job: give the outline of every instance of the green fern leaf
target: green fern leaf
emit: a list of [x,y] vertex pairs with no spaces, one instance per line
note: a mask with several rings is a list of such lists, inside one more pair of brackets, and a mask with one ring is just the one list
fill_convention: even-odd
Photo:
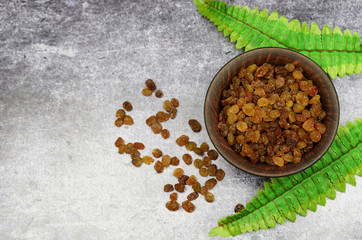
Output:
[[356,32],[352,35],[348,28],[344,33],[337,27],[332,31],[326,24],[321,31],[317,24],[313,22],[310,28],[306,22],[301,23],[294,18],[291,22],[283,16],[279,17],[277,10],[269,15],[267,10],[265,9],[260,12],[257,7],[252,10],[247,6],[243,7],[231,5],[229,7],[226,3],[219,1],[203,0],[194,0],[198,11],[205,17],[218,26],[218,30],[223,32],[224,36],[230,36],[230,42],[236,42],[236,49],[245,48],[246,51],[253,49],[264,47],[279,47],[292,49],[309,57],[319,64],[333,79],[338,75],[342,78],[346,73],[350,75],[353,73],[359,74],[362,69],[362,47],[360,43],[360,37]]
[[284,177],[272,178],[270,183],[264,181],[264,190],[258,190],[258,197],[253,197],[242,212],[227,217],[220,220],[217,227],[213,228],[208,235],[213,236],[219,235],[225,237],[258,230],[276,226],[276,222],[283,224],[286,219],[294,222],[296,218],[296,213],[306,217],[307,210],[316,211],[318,203],[323,206],[326,204],[326,197],[333,199],[336,197],[336,189],[341,192],[345,192],[347,182],[354,186],[356,185],[355,174],[362,176],[362,120],[356,119],[354,124],[348,122],[346,127],[340,126],[338,130],[338,134],[326,154],[314,165],[299,173]]

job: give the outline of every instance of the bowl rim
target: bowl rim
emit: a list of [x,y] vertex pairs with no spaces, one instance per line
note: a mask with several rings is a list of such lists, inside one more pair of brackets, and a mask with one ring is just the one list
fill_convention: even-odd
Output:
[[[263,47],[244,52],[234,57],[225,63],[217,72],[214,76],[207,89],[204,101],[204,121],[207,132],[210,139],[214,147],[218,152],[228,163],[232,165],[236,168],[245,172],[256,176],[265,177],[282,177],[287,176],[298,173],[310,167],[321,159],[329,149],[333,142],[337,134],[340,118],[340,105],[338,95],[332,80],[328,73],[325,72],[323,68],[312,59],[296,51],[287,48],[273,47]],[[206,117],[207,99],[209,95],[211,86],[215,79],[222,70],[231,62],[235,59],[245,54],[256,51],[262,51],[267,49],[277,49],[291,52],[309,60],[326,75],[330,83],[331,83],[332,89],[335,93],[337,105],[337,116],[336,127],[333,134],[333,138],[330,141],[327,148],[319,154],[319,155],[315,160],[301,168],[287,173],[273,174],[264,174],[262,173],[249,171],[248,169],[243,169],[236,165],[226,157],[224,155],[218,148],[212,137],[208,126]]]

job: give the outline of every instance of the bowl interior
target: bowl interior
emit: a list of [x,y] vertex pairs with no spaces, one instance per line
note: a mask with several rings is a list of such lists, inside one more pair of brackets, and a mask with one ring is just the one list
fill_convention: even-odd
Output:
[[[249,173],[261,176],[274,177],[284,176],[299,172],[310,166],[323,156],[330,146],[334,138],[337,131],[339,120],[339,106],[338,97],[332,82],[328,75],[315,62],[301,54],[287,49],[279,48],[261,48],[241,54],[230,61],[218,72],[211,83],[206,96],[204,113],[205,117],[205,124],[209,135],[214,145],[221,155],[230,163],[236,167]],[[311,151],[303,155],[302,161],[297,164],[287,164],[283,167],[273,166],[261,163],[257,164],[253,164],[239,154],[235,152],[227,142],[221,135],[217,127],[218,121],[218,114],[221,109],[220,100],[221,102],[221,94],[223,90],[228,88],[232,78],[239,71],[241,67],[246,67],[254,63],[258,65],[266,63],[283,66],[288,63],[292,63],[297,67],[302,67],[304,76],[308,79],[313,80],[313,82],[318,88],[323,108],[326,112],[326,116],[322,123],[326,125],[327,131],[322,136],[321,141],[316,144]]]

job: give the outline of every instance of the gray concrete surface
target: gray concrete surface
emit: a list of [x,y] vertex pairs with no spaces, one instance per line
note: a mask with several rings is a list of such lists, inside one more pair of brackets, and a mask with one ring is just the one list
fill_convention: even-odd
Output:
[[[198,13],[192,1],[76,1],[2,1],[0,3],[0,239],[207,239],[209,229],[216,225],[218,219],[232,213],[236,203],[245,203],[255,196],[264,179],[240,172],[220,158],[217,164],[226,171],[226,178],[214,188],[215,202],[210,205],[200,198],[195,201],[196,209],[191,215],[182,210],[171,214],[164,206],[169,196],[162,191],[164,184],[175,182],[170,168],[160,175],[156,174],[152,166],[133,167],[128,157],[118,155],[113,143],[119,135],[128,141],[143,141],[147,147],[142,154],[149,154],[153,148],[159,147],[167,154],[181,156],[185,151],[174,144],[174,140],[184,132],[197,142],[206,141],[211,144],[205,130],[198,134],[192,133],[186,124],[189,118],[203,119],[203,100],[211,79],[222,65],[241,52],[220,33],[214,25]],[[295,223],[288,222],[275,228],[246,234],[236,239],[361,239],[362,208],[361,204],[362,180],[357,177],[357,187],[348,186],[345,194],[338,192],[336,200],[328,200],[325,207],[318,206],[317,213],[309,212],[307,217],[298,216]],[[307,1],[248,0],[244,1],[230,1],[231,3],[275,10],[290,19],[295,18],[310,23],[315,20],[320,27],[327,23],[332,29],[338,25],[343,31],[347,28],[362,33],[361,23],[362,2],[353,0]],[[351,75],[334,81],[341,103],[341,124],[362,117],[362,75]],[[162,109],[162,101],[176,96],[181,102],[177,118],[164,124],[171,132],[170,142],[150,133],[144,123],[146,118]],[[131,101],[135,107],[131,114],[136,122],[132,127],[114,128],[115,113],[125,99]],[[145,79],[152,77],[165,94],[163,99],[141,97]],[[194,167],[184,167],[188,174],[196,173]],[[182,202],[186,197],[185,193],[179,196]]]

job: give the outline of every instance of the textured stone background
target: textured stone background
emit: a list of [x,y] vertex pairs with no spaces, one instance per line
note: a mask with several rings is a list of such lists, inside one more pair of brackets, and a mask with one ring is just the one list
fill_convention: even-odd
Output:
[[[216,225],[218,219],[232,213],[235,204],[248,202],[262,186],[263,179],[239,171],[220,158],[217,163],[227,174],[225,179],[213,189],[216,200],[210,205],[200,198],[195,201],[197,209],[191,214],[181,211],[169,213],[164,206],[169,196],[162,191],[164,184],[176,182],[168,168],[161,176],[156,174],[152,166],[133,167],[128,157],[118,155],[113,143],[119,135],[128,141],[143,141],[147,147],[142,154],[149,154],[153,148],[160,147],[164,153],[181,157],[185,151],[174,144],[175,138],[184,132],[197,142],[209,141],[205,130],[198,134],[193,134],[186,124],[189,118],[203,119],[203,102],[206,90],[213,76],[224,63],[242,52],[218,31],[214,25],[198,13],[192,1],[121,1],[104,3],[96,1],[2,1],[0,3],[0,239],[207,239],[209,229]],[[325,207],[319,207],[316,213],[308,211],[308,217],[297,216],[296,223],[287,222],[275,228],[242,235],[242,239],[362,239],[361,209],[362,179],[357,177],[357,187],[348,186],[345,194],[338,193],[335,201],[328,200]],[[231,3],[275,10],[290,19],[296,18],[309,24],[315,20],[320,27],[327,23],[332,29],[338,25],[343,32],[346,28],[362,33],[362,2],[353,0],[339,1],[245,0]],[[341,125],[357,117],[362,118],[362,75],[351,75],[334,81],[341,103]],[[162,101],[172,97],[180,98],[179,112],[175,121],[168,121],[165,125],[171,132],[170,142],[150,133],[144,124],[145,118],[162,109]],[[131,114],[135,120],[134,126],[118,128],[114,127],[115,113],[125,99],[131,101],[135,107]],[[141,97],[145,79],[152,77],[165,94],[163,99]],[[193,167],[185,167],[187,175],[196,173]],[[180,194],[182,202],[187,194]]]

